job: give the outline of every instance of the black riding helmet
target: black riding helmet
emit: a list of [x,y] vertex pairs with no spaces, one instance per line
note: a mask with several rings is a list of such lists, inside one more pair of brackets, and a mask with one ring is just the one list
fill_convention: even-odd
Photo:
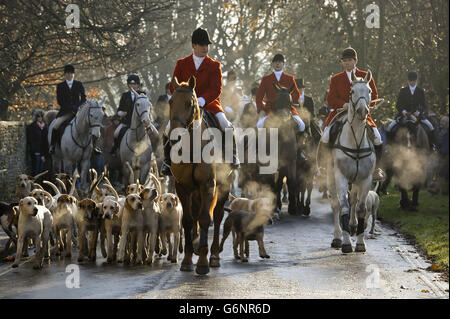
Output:
[[140,79],[138,75],[136,74],[130,74],[127,79],[127,84],[136,84],[140,85]]

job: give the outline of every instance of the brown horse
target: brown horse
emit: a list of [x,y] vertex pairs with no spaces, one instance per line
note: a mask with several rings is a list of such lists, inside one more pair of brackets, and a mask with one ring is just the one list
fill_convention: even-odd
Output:
[[[199,258],[195,269],[198,274],[207,274],[210,267],[220,267],[219,246],[219,236],[220,226],[224,213],[224,204],[228,197],[231,179],[230,166],[225,164],[207,163],[202,159],[197,163],[192,163],[193,149],[193,125],[200,122],[201,134],[208,128],[202,118],[195,91],[196,79],[192,76],[188,82],[178,83],[176,76],[172,80],[174,91],[170,102],[170,134],[175,129],[179,128],[186,129],[189,134],[191,161],[176,163],[172,160],[171,170],[175,180],[175,187],[183,208],[183,224],[185,240],[185,252],[180,271],[193,271],[192,256],[194,252],[193,240],[198,236],[198,226],[200,226],[200,235],[198,250]],[[208,231],[212,217],[214,222],[214,234],[209,265],[208,262]],[[209,141],[201,141],[201,150]]]

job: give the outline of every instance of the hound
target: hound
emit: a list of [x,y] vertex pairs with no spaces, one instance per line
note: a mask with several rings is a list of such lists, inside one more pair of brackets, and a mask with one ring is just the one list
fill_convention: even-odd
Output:
[[56,236],[56,241],[57,247],[56,254],[59,255],[59,253],[65,249],[65,257],[71,257],[72,253],[72,237],[75,231],[75,221],[74,217],[76,216],[77,212],[76,198],[66,194],[62,194],[57,201],[57,205],[53,212],[53,226],[54,232]]
[[[76,214],[75,219],[78,229],[78,245],[79,249],[78,258],[78,262],[84,261],[84,258],[87,254],[90,261],[96,261],[96,249],[100,223],[99,215],[99,209],[96,204],[92,199],[87,198],[80,201],[77,205],[78,209]],[[91,239],[88,247],[88,244],[86,236],[88,232],[92,232],[91,235]]]
[[34,176],[35,177],[25,174],[20,174],[18,175],[16,180],[15,195],[17,200],[19,200],[25,197],[29,196],[30,192],[35,188],[35,184],[34,182],[40,177],[46,174],[49,171],[45,171]]
[[[52,226],[53,219],[49,210],[45,207],[37,204],[37,200],[32,197],[26,197],[20,200],[17,213],[19,215],[18,226],[18,242],[15,260],[12,266],[14,268],[18,267],[20,260],[21,254],[25,240],[29,237],[33,239],[36,251],[35,250],[35,255],[33,268],[38,269],[42,267],[43,257],[49,258],[50,254],[49,249],[49,236]],[[41,244],[42,246],[42,252],[41,249]]]
[[[163,254],[167,249],[167,245],[166,241],[168,241],[169,251],[168,257],[167,259],[173,263],[178,263],[178,250],[180,243],[180,235],[182,231],[182,221],[183,211],[181,203],[177,195],[170,193],[165,194],[161,195],[161,217],[159,229],[161,239],[162,243]],[[171,234],[173,234],[173,245],[172,247]]]

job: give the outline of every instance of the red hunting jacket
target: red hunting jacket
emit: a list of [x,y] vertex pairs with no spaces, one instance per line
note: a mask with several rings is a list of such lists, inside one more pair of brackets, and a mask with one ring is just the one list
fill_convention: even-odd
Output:
[[[345,70],[335,75],[331,78],[329,91],[327,96],[327,100],[328,104],[332,110],[332,112],[330,112],[325,124],[327,127],[331,122],[334,117],[337,111],[336,110],[343,107],[343,103],[344,104],[350,101],[350,96],[351,84]],[[373,77],[369,83],[372,91],[371,96],[371,100],[375,100],[378,98],[378,94],[377,89],[375,85]],[[372,118],[370,113],[367,118],[367,124],[373,127],[377,127]],[[364,78],[368,72],[356,69],[356,76]],[[371,107],[375,106],[376,103],[371,103]]]
[[[196,80],[196,85],[195,90],[197,98],[202,97],[205,99],[205,104],[204,108],[214,114],[218,113],[223,111],[220,101],[220,95],[222,91],[222,78],[221,63],[207,56],[205,58],[197,71],[194,66],[193,53],[190,55],[178,60],[175,67],[172,78],[176,76],[179,82],[187,82],[191,76],[195,76]],[[173,94],[174,89],[171,83],[170,86],[170,92]]]
[[[266,115],[273,113],[273,104],[275,100],[276,94],[275,90],[273,87],[273,82],[275,82],[279,85],[283,87],[289,88],[293,85],[295,86],[295,90],[291,95],[293,103],[297,103],[300,96],[298,88],[296,84],[293,76],[283,72],[280,78],[280,81],[278,82],[274,72],[263,77],[257,92],[256,95],[257,112],[259,113],[261,110],[265,110]],[[295,115],[299,114],[294,106],[291,105],[291,112]],[[265,97],[265,102],[263,101]]]

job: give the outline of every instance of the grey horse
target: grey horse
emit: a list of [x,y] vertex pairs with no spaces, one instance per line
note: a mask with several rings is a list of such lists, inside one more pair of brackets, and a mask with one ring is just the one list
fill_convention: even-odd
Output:
[[[373,145],[367,134],[366,119],[368,115],[371,98],[369,83],[373,74],[369,71],[364,79],[358,78],[352,73],[352,83],[350,99],[350,104],[347,115],[342,117],[343,127],[331,152],[331,161],[328,161],[328,178],[327,182],[334,216],[334,236],[332,247],[341,247],[343,253],[349,253],[353,251],[350,237],[356,234],[357,240],[355,252],[366,252],[364,237],[366,206],[366,200],[372,181],[372,174],[375,168],[376,159]],[[350,197],[347,198],[350,183],[351,185]]]
[[[150,120],[150,102],[148,98],[144,93],[140,94],[135,92],[136,99],[134,104],[132,118],[130,127],[125,133],[120,144],[120,158],[122,166],[123,183],[125,187],[130,183],[130,176],[136,176],[142,184],[145,183],[150,166],[152,151],[152,144],[150,138],[155,131],[157,132]],[[130,172],[127,165],[123,164],[129,162],[133,166],[134,173]]]
[[[87,173],[89,168],[92,149],[92,138],[100,138],[100,128],[104,114],[105,109],[103,106],[106,96],[101,102],[93,100],[88,100],[80,106],[75,117],[64,130],[61,140],[61,145],[56,147],[53,157],[53,167],[58,167],[61,160],[63,161],[64,171],[72,177],[75,168],[81,167],[80,180],[81,182],[80,187],[83,192],[87,192],[88,187],[87,178]],[[51,139],[51,134],[55,121],[50,124],[48,138],[49,144]]]

